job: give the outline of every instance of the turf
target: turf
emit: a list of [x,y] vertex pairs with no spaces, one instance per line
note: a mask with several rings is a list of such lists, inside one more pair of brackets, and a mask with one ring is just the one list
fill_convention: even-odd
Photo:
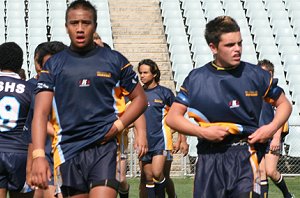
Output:
[[[173,179],[175,186],[176,191],[178,198],[192,198],[193,186],[193,178],[191,177],[182,178],[180,177],[173,178]],[[300,198],[300,177],[285,177],[285,180],[287,184],[289,189],[295,196]],[[130,191],[130,198],[138,198],[139,180],[139,178],[131,178],[127,180],[131,184]],[[269,198],[281,198],[283,197],[281,193],[277,188],[271,181],[270,183],[269,194]]]

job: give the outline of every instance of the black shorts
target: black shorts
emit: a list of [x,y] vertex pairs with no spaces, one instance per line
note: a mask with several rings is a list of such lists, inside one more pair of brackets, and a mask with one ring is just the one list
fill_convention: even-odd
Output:
[[212,147],[203,148],[200,154],[198,154],[198,161],[196,167],[196,171],[194,185],[194,197],[201,198],[205,198],[216,197],[220,198],[231,197],[250,197],[251,194],[253,198],[260,195],[260,181],[258,169],[258,161],[255,150],[246,143],[242,145]]
[[62,181],[61,190],[64,196],[73,196],[79,194],[89,193],[90,189],[97,186],[107,186],[116,189],[118,188],[118,183],[116,180],[116,164],[117,146],[115,141],[111,141],[107,143],[102,145],[95,145],[91,147],[80,152],[78,155],[62,164],[58,168],[59,173],[61,176],[61,183]]
[[141,159],[142,162],[151,163],[152,161],[153,156],[160,155],[166,156],[166,161],[168,158],[168,161],[172,161],[173,159],[172,153],[170,151],[166,150],[156,150],[154,151],[148,151]]
[[20,192],[22,189],[25,183],[26,179],[26,171],[27,153],[12,153],[0,152],[0,188],[4,188],[11,191],[15,191]]

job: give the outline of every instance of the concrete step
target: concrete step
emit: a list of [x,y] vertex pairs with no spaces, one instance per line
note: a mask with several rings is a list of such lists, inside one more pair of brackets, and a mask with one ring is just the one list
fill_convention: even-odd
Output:
[[114,43],[119,44],[163,44],[167,41],[166,40],[165,38],[143,38],[136,36],[138,37],[133,36],[129,36],[127,37],[122,37],[114,38]]
[[130,20],[137,19],[137,21],[150,20],[162,20],[161,14],[156,11],[157,12],[145,12],[141,14],[137,15],[136,13],[132,13],[114,12],[110,12],[111,20],[112,21],[117,20],[121,21],[126,20],[132,19]]
[[132,62],[137,62],[143,59],[151,59],[155,61],[161,61],[165,62],[169,61],[169,55],[166,53],[146,53],[148,52],[144,53],[130,53],[122,52],[128,59],[129,60]]
[[164,31],[162,27],[156,27],[138,28],[132,28],[128,26],[124,26],[127,28],[121,27],[113,27],[112,30],[113,35],[163,35],[164,33]]
[[149,47],[145,46],[141,47],[138,46],[138,44],[134,45],[127,45],[126,47],[122,47],[117,44],[114,45],[115,49],[118,49],[118,51],[126,53],[168,53],[168,50],[166,48],[157,46]]
[[113,23],[115,28],[120,27],[133,27],[137,28],[154,27],[159,27],[161,28],[163,26],[162,21],[161,19],[154,19],[146,21],[137,21],[133,19],[121,19],[123,20],[118,19],[114,19],[110,21]]
[[116,6],[112,6],[112,4],[110,4],[110,11],[126,11],[130,10],[132,12],[137,12],[135,11],[141,12],[154,11],[158,11],[160,12],[161,10],[159,6],[156,6],[156,4],[153,4],[152,6],[148,4],[140,4],[136,5],[124,4],[116,4]]

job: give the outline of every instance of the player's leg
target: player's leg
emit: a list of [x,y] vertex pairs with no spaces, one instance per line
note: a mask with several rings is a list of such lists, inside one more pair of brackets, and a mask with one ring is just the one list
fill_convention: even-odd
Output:
[[142,164],[143,176],[144,174],[143,178],[145,178],[145,185],[147,193],[147,197],[150,198],[155,198],[155,187],[153,179],[152,165],[151,161],[143,161]]
[[263,157],[259,165],[260,179],[261,179],[260,183],[261,187],[261,193],[260,197],[263,198],[267,198],[268,196],[268,186],[269,188],[267,176],[266,169],[265,157]]
[[288,190],[287,186],[283,177],[277,169],[277,164],[279,160],[280,155],[279,154],[275,154],[269,153],[265,155],[267,165],[266,168],[267,174],[272,180],[276,186],[280,189],[282,193],[285,198],[292,197],[292,196]]
[[130,188],[126,178],[127,166],[126,159],[122,159],[122,157],[120,161],[119,160],[119,165],[116,165],[120,167],[119,174],[116,175],[119,175],[119,178],[116,179],[120,182],[119,186],[119,190],[118,188],[120,198],[128,198],[129,194],[129,188]]
[[162,155],[161,154],[157,155],[154,155],[152,159],[152,169],[153,179],[155,183],[155,190],[156,196],[158,196],[160,198],[165,197],[165,192],[166,180],[164,174],[164,168],[166,159],[166,155]]
[[166,191],[169,198],[176,198],[175,188],[174,185],[173,181],[170,176],[171,166],[173,160],[173,156],[171,156],[171,152],[169,151],[167,158],[167,160],[165,162],[164,171],[164,175],[166,179]]
[[7,190],[4,188],[0,188],[0,198],[6,198],[7,194]]
[[141,174],[139,188],[139,197],[141,198],[145,198],[149,197],[147,195],[146,182],[146,178],[142,163],[142,161],[139,161],[140,170]]

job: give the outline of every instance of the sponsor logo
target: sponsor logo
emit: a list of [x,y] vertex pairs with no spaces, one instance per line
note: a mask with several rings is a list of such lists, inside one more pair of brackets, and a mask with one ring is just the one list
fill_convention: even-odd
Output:
[[245,96],[249,97],[253,97],[258,96],[258,91],[245,91]]
[[163,103],[163,101],[159,99],[154,99],[154,102],[157,103]]
[[90,80],[88,79],[81,79],[79,82],[79,87],[89,87],[90,85]]
[[229,102],[229,107],[232,108],[236,108],[240,106],[240,102],[237,100],[233,100]]
[[111,73],[107,72],[99,72],[98,70],[97,75],[99,77],[111,78]]

